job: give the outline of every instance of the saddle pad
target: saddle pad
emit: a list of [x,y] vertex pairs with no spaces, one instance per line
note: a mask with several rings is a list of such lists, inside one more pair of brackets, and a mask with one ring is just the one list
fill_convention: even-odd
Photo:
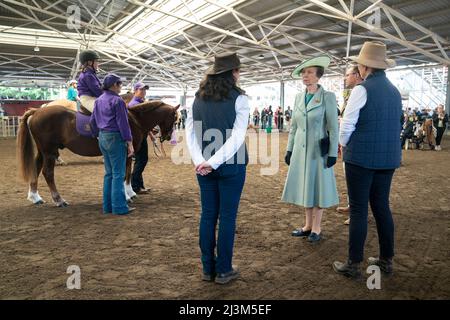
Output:
[[76,129],[79,134],[83,136],[92,137],[95,135],[92,131],[90,124],[90,116],[85,115],[79,112],[76,112]]

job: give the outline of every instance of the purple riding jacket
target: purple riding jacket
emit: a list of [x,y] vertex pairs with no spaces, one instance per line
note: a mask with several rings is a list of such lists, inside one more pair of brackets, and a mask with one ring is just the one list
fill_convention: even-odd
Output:
[[83,96],[100,97],[103,93],[100,81],[97,76],[95,72],[92,68],[86,68],[86,72],[81,72],[78,81],[77,88],[79,97]]
[[144,102],[145,100],[138,97],[134,96],[132,100],[128,103],[128,107],[133,107],[133,106]]
[[110,90],[105,90],[103,94],[98,98],[96,99],[93,112],[90,121],[92,132],[97,133],[101,130],[111,132],[120,132],[123,140],[128,141],[132,141],[131,131],[128,120],[127,111],[128,113],[124,100],[117,94]]

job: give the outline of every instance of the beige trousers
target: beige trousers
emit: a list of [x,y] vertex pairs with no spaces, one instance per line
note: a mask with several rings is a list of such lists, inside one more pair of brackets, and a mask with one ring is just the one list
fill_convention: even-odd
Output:
[[80,97],[80,101],[83,107],[84,107],[91,112],[93,112],[95,100],[98,98],[90,96],[88,96],[84,95]]

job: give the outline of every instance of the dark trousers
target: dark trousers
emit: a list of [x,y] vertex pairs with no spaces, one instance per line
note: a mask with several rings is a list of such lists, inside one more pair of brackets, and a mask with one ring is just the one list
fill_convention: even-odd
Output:
[[345,169],[349,200],[350,210],[349,250],[349,259],[353,262],[359,263],[363,261],[364,253],[364,246],[367,235],[368,215],[368,205],[369,201],[376,222],[380,251],[380,257],[387,258],[392,258],[394,255],[394,224],[389,205],[389,198],[391,183],[395,169],[385,170],[373,170],[354,165],[346,162]]
[[146,165],[148,162],[148,145],[146,137],[145,137],[142,142],[141,146],[138,152],[135,153],[135,161],[132,174],[131,181],[132,189],[136,192],[144,188],[143,177],[142,175]]
[[283,118],[278,118],[278,129],[281,130],[283,129]]
[[[204,274],[225,273],[232,270],[232,260],[237,214],[241,195],[245,180],[246,172],[246,165],[228,165],[226,170],[219,169],[205,176],[197,175],[198,182],[200,187],[202,212],[201,215],[199,233],[199,243],[201,251],[201,258]],[[219,219],[218,238],[216,244],[216,226]],[[214,253],[217,244],[217,257]]]
[[442,138],[445,131],[445,127],[437,127],[436,146],[437,145],[439,146],[441,143]]

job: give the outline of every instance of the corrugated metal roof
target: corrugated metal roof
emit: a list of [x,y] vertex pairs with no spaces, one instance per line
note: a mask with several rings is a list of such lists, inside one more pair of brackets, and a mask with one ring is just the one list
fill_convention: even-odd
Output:
[[[307,0],[252,0],[240,1],[232,5],[234,12],[229,12],[223,6],[225,2],[218,0],[184,0],[188,8],[180,0],[176,3],[171,0],[85,0],[81,6],[78,0],[64,0],[53,4],[46,0],[27,1],[22,4],[9,0],[3,0],[0,4],[0,26],[19,27],[24,25],[31,30],[46,29],[39,23],[44,23],[49,29],[63,32],[76,40],[70,47],[74,49],[49,48],[43,38],[38,53],[33,51],[34,45],[32,37],[14,45],[3,45],[14,32],[3,29],[0,33],[0,62],[0,81],[11,75],[11,70],[23,71],[27,64],[32,75],[40,72],[35,66],[51,64],[42,70],[48,70],[63,78],[69,78],[74,69],[77,49],[87,46],[103,51],[103,70],[108,71],[119,70],[121,74],[129,79],[147,77],[146,81],[156,84],[181,86],[185,85],[196,86],[204,71],[212,61],[214,53],[237,51],[243,63],[243,80],[279,80],[290,73],[290,68],[303,58],[319,54],[329,54],[333,59],[333,70],[338,73],[346,54],[348,21],[334,18],[332,13]],[[421,41],[413,45],[424,48],[434,56],[417,51],[410,45],[406,46],[399,41],[394,41],[354,23],[349,55],[357,54],[364,41],[371,39],[385,39],[390,54],[394,55],[399,65],[425,62],[436,62],[439,57],[443,60],[444,56],[433,40],[415,27],[401,20],[393,14],[393,18],[408,41]],[[450,8],[448,0],[421,1],[417,0],[384,0],[385,4],[440,36],[443,49],[450,56]],[[92,22],[88,27],[83,25],[79,34],[67,27],[67,7],[73,5],[80,6],[82,23]],[[380,10],[381,30],[393,36],[400,37],[384,12]],[[354,14],[359,14],[372,4],[374,0],[359,0],[355,2]],[[209,8],[213,14],[204,19],[195,15],[196,8]],[[321,1],[343,12],[342,6],[338,0]],[[171,6],[170,19],[161,19],[169,16],[165,13],[152,14],[155,9],[164,10]],[[14,61],[26,55],[25,65]],[[375,11],[361,18],[361,22],[366,22]],[[176,17],[183,13],[184,23],[178,23]],[[32,21],[29,8],[33,11],[38,21]],[[136,27],[137,18],[141,18],[141,29]],[[39,76],[51,78],[48,74],[42,72]],[[96,35],[96,39],[89,39],[89,34]],[[161,25],[152,28],[157,21]],[[285,20],[290,11],[292,16]],[[269,34],[268,41],[263,37]],[[344,1],[349,7],[350,1]],[[146,34],[145,30],[154,30]]]

